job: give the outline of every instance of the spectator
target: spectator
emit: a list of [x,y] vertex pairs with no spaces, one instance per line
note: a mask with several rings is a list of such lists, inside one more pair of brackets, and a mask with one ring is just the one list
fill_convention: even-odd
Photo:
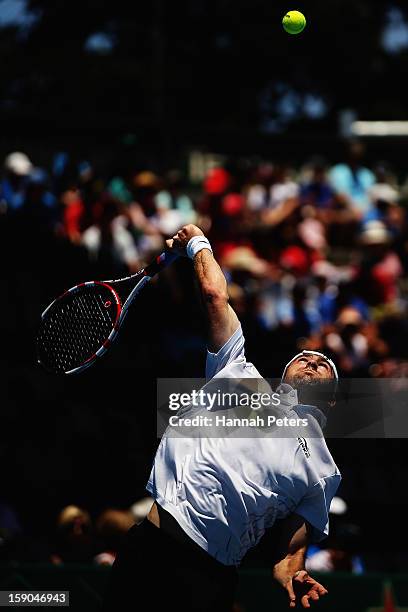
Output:
[[26,178],[26,183],[24,199],[21,207],[17,210],[17,214],[23,216],[23,222],[30,227],[30,231],[36,234],[50,233],[55,229],[59,219],[57,201],[53,193],[49,189],[49,178],[47,172],[40,168],[32,168],[31,172]]
[[311,545],[308,549],[306,561],[306,569],[313,571],[327,572],[342,571],[351,572],[355,574],[361,574],[364,570],[362,558],[359,552],[361,537],[361,531],[359,527],[347,520],[348,507],[345,501],[340,497],[334,497],[330,506],[329,514],[331,527],[329,538],[323,544],[323,548],[317,545]]
[[69,505],[62,509],[57,518],[54,549],[51,559],[52,563],[58,565],[73,562],[91,562],[93,557],[94,542],[93,539],[93,528],[89,513],[85,510],[73,505]]
[[26,190],[26,179],[33,167],[31,162],[25,153],[19,152],[12,152],[6,158],[4,164],[5,175],[0,184],[0,206],[5,210],[12,212],[23,206],[25,200]]
[[375,184],[375,177],[373,173],[363,165],[363,161],[365,150],[364,145],[359,141],[355,141],[348,142],[347,156],[347,160],[332,167],[329,174],[330,183],[334,191],[347,207],[356,212],[361,219],[371,208],[371,204],[369,196],[369,189]]
[[335,194],[327,176],[326,163],[322,158],[317,157],[312,160],[310,167],[310,177],[301,185],[300,196],[302,205],[307,205],[312,206],[320,211],[324,211],[333,208],[335,201]]
[[325,342],[332,354],[336,355],[336,357],[341,368],[344,372],[357,372],[368,366],[368,344],[366,339],[362,330],[363,322],[361,314],[354,308],[350,306],[346,306],[340,313],[336,321],[335,329],[326,336]]
[[274,166],[271,184],[269,188],[269,192],[263,208],[259,208],[258,216],[260,223],[260,227],[271,229],[280,226],[282,231],[291,231],[292,236],[295,234],[293,221],[300,203],[299,195],[300,189],[297,183],[291,178],[289,168],[283,164],[278,166]]
[[328,246],[325,225],[318,217],[316,209],[312,206],[306,206],[302,208],[301,213],[303,218],[297,227],[297,233],[303,244],[309,249],[315,252],[316,256],[320,255],[323,259]]
[[128,228],[128,219],[115,200],[106,195],[94,208],[95,223],[82,233],[81,242],[88,251],[90,259],[97,268],[113,275],[130,272],[136,272],[140,267],[139,255],[132,235]]
[[355,524],[343,522],[332,526],[330,536],[325,544],[325,548],[321,549],[314,547],[309,552],[306,561],[306,570],[313,572],[350,572],[354,574],[363,574],[363,566],[361,556],[359,552],[360,528]]
[[398,187],[385,161],[375,165],[374,171],[375,177],[375,183],[369,188],[368,193],[372,206],[372,208],[366,216],[364,221],[375,220],[384,220],[386,205],[390,206],[398,204],[399,198],[399,192]]
[[178,170],[170,170],[165,177],[164,188],[158,192],[155,198],[156,207],[158,211],[173,210],[178,211],[179,215],[179,223],[182,225],[195,222],[196,216],[191,198],[185,193],[182,174]]
[[63,207],[62,215],[63,227],[65,236],[74,244],[80,244],[82,233],[84,227],[85,211],[85,206],[78,186],[73,182],[61,195],[60,201]]
[[252,212],[257,212],[267,207],[268,203],[270,189],[273,181],[274,173],[274,167],[272,164],[264,163],[258,166],[253,173],[253,177],[244,190],[244,196],[245,194],[247,208]]
[[94,558],[95,563],[99,565],[112,565],[116,557],[118,551],[122,544],[124,536],[130,528],[135,524],[135,520],[133,514],[129,511],[114,509],[107,509],[100,514],[95,523],[96,531],[96,537],[98,541],[98,547],[101,551]]
[[140,205],[144,214],[149,217],[156,213],[156,204],[155,199],[160,187],[160,181],[158,176],[152,172],[148,171],[143,171],[136,174],[133,179],[134,200]]
[[330,283],[329,278],[324,274],[322,270],[316,269],[315,279],[318,291],[316,298],[316,304],[321,323],[326,324],[333,323],[335,317],[337,305],[338,287],[334,282]]
[[145,518],[149,512],[153,503],[153,498],[148,496],[139,500],[132,505],[129,510],[136,524],[138,524]]
[[300,190],[299,186],[290,176],[290,170],[286,165],[282,164],[275,168],[274,177],[274,181],[270,187],[268,207],[273,209],[278,208],[290,201],[296,200],[299,196]]
[[366,299],[367,303],[372,306],[377,306],[391,303],[395,301],[398,295],[397,282],[403,273],[402,265],[398,256],[391,247],[391,235],[383,223],[379,221],[370,221],[365,225],[360,237],[360,243],[364,248],[357,276],[362,297]]
[[108,194],[125,206],[129,206],[133,201],[132,194],[128,188],[124,179],[118,176],[113,177],[107,186],[107,190]]

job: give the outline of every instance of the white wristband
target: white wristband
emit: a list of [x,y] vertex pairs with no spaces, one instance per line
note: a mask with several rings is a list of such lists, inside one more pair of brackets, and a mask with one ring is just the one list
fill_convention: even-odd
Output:
[[187,256],[192,259],[194,258],[197,253],[203,249],[207,249],[213,252],[209,241],[205,236],[193,236],[189,241],[186,248]]

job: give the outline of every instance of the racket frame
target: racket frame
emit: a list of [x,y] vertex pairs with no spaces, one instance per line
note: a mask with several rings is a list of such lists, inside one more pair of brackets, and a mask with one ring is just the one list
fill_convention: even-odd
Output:
[[[115,300],[117,309],[115,321],[111,332],[100,348],[84,362],[79,366],[63,373],[69,375],[81,372],[91,365],[100,357],[104,355],[117,336],[121,326],[125,318],[129,308],[137,296],[144,287],[160,269],[166,267],[180,256],[176,253],[171,253],[167,251],[157,257],[151,265],[130,276],[115,280],[97,281],[89,281],[81,283],[67,290],[53,301],[42,313],[41,318],[43,320],[49,310],[59,301],[69,294],[77,291],[82,287],[86,286],[99,285],[103,286],[110,290]],[[128,296],[123,305],[118,294],[112,286],[113,283],[117,283],[130,281],[138,276],[142,276]],[[39,358],[37,362],[43,365]],[[151,275],[147,274],[151,271]]]

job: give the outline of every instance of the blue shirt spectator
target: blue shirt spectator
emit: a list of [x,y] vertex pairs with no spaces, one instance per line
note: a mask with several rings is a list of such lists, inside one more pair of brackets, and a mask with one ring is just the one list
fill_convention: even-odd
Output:
[[330,183],[336,194],[343,196],[351,207],[363,215],[372,207],[371,201],[369,195],[369,189],[376,183],[376,178],[373,172],[367,168],[363,166],[362,161],[364,150],[363,144],[357,141],[350,142],[348,150],[348,160],[344,163],[339,163],[330,169],[329,176]]
[[301,191],[300,195],[302,204],[307,205],[312,205],[319,209],[327,209],[332,207],[335,199],[335,193],[328,180],[326,173],[326,169],[324,160],[316,157],[311,163],[311,167],[312,173],[310,179],[301,186]]
[[369,211],[372,205],[368,193],[369,188],[375,183],[375,175],[368,169],[363,167],[352,169],[348,164],[338,164],[333,167],[329,173],[331,184],[335,192],[340,195],[346,195],[351,202],[351,205],[363,214]]

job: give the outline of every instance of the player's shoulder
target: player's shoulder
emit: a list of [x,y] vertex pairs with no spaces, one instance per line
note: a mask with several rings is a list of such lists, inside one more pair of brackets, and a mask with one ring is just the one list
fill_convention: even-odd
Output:
[[261,375],[257,369],[252,363],[247,361],[244,355],[240,355],[234,360],[228,363],[218,374],[225,375],[225,377],[248,378],[260,378]]
[[221,348],[215,353],[207,350],[206,373],[206,378],[211,378],[215,376],[236,377],[245,376],[246,367],[247,363],[245,355],[245,340],[241,324],[237,328]]
[[220,348],[216,352],[212,352],[207,347],[207,357],[211,359],[220,361],[227,355],[231,353],[236,354],[241,352],[244,348],[245,340],[241,324],[239,324],[237,328]]

